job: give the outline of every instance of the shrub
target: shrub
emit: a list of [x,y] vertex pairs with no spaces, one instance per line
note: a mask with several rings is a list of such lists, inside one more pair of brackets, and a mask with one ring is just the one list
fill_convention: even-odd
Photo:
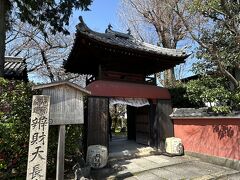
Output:
[[2,158],[0,162],[0,170],[3,176],[3,178],[10,177],[14,175],[19,176],[25,176],[27,166],[27,162],[29,134],[29,130],[31,109],[31,103],[32,93],[30,84],[18,81],[10,81],[0,78],[0,143],[0,150]]
[[196,108],[204,106],[203,102],[201,101],[195,101],[189,98],[187,92],[186,86],[183,84],[181,84],[177,86],[172,88],[169,88],[169,91],[171,95],[172,104],[173,108]]
[[[65,149],[65,170],[68,174],[72,171],[72,167],[78,162],[75,161],[79,160],[83,153],[82,140],[83,125],[66,125]],[[55,178],[56,172],[56,162],[57,152],[58,132],[58,126],[50,126],[49,129],[48,148],[47,163],[47,176],[50,177]]]
[[195,80],[189,81],[186,85],[186,90],[189,100],[199,103],[201,102],[208,103],[210,106],[210,110],[218,114],[226,114],[230,112],[234,106],[233,103],[236,104],[240,101],[237,100],[238,95],[231,91],[229,82],[228,82],[226,78],[220,77],[209,76],[205,76]]

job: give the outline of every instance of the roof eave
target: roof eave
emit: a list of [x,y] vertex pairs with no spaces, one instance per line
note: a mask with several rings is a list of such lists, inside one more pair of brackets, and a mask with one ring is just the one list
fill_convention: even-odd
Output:
[[54,82],[50,83],[37,85],[32,87],[32,90],[36,90],[50,88],[56,86],[67,85],[76,89],[86,94],[86,95],[90,95],[91,93],[90,91],[86,90],[86,89],[79,86],[71,82],[67,81],[57,81],[59,82]]

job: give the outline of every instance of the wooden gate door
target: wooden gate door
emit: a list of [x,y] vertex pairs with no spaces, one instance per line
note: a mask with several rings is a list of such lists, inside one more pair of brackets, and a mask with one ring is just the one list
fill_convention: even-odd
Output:
[[146,145],[150,145],[150,131],[149,114],[149,106],[146,106],[142,107],[136,108],[136,141],[137,143]]

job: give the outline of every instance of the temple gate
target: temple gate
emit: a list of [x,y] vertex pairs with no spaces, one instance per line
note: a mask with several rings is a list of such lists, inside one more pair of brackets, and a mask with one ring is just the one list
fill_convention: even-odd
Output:
[[136,140],[136,142],[144,144],[164,150],[163,146],[165,138],[173,136],[173,126],[169,115],[172,111],[170,95],[168,89],[156,86],[156,78],[154,74],[171,68],[178,64],[183,63],[188,56],[184,51],[180,50],[163,48],[146,43],[136,39],[128,32],[127,34],[119,32],[113,31],[110,26],[106,29],[105,33],[99,33],[92,30],[86,25],[80,16],[80,22],[78,26],[74,45],[68,58],[64,65],[67,72],[70,72],[88,75],[86,89],[91,91],[91,95],[88,99],[88,110],[86,122],[87,136],[87,146],[97,144],[107,146],[109,142],[108,131],[109,100],[112,98],[120,98],[128,101],[136,99],[142,101],[148,101],[150,106],[138,107],[127,106],[128,122],[128,139]]

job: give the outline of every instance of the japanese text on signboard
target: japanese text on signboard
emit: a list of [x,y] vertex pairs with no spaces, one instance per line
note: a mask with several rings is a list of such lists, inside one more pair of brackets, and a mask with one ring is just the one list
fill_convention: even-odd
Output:
[[46,174],[47,152],[48,137],[49,121],[49,116],[50,100],[50,96],[36,95],[34,97],[33,95],[32,110],[31,118],[30,131],[29,144],[28,163],[27,176],[27,180],[33,179],[35,180],[46,179]]

